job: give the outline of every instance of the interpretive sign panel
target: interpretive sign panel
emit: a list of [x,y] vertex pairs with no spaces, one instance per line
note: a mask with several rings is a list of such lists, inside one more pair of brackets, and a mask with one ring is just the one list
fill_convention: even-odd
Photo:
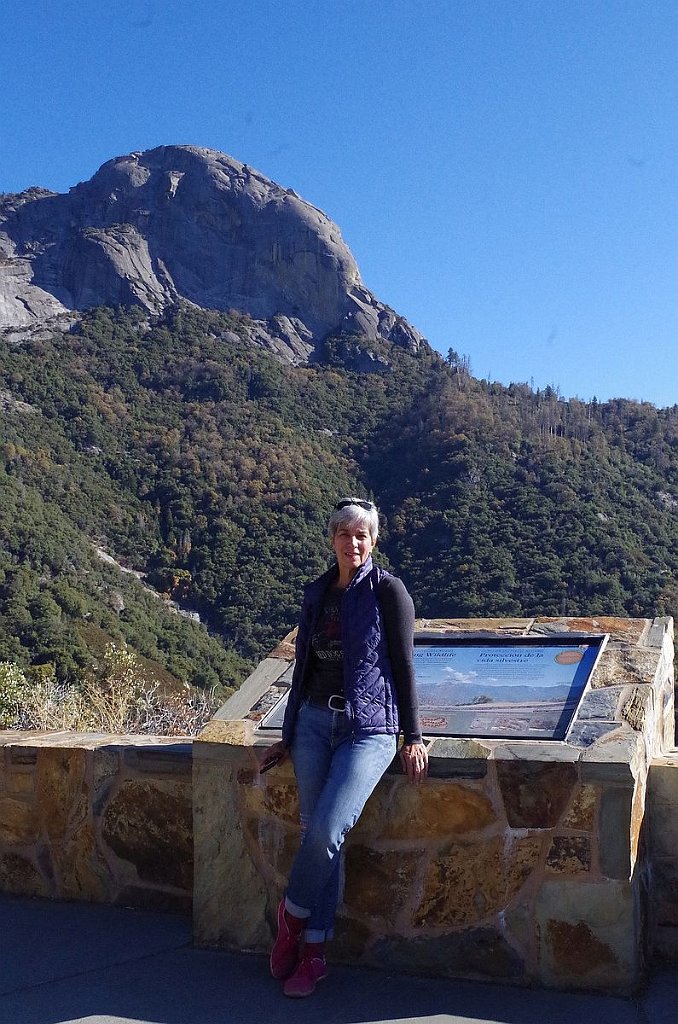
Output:
[[[465,737],[560,740],[565,737],[585,687],[607,640],[607,635],[566,635],[556,636],[471,638],[450,636],[432,637],[415,637],[414,665],[423,734]],[[263,729],[281,729],[287,697],[286,691],[270,710],[262,708],[264,715],[259,727]]]
[[440,638],[415,638],[414,664],[423,734],[494,738],[564,739],[586,684],[606,641],[606,636],[519,637],[482,639]]

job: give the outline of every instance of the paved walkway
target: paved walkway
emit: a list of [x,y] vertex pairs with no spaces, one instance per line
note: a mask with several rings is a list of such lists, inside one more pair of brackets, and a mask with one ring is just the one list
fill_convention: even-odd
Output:
[[678,1019],[678,970],[656,973],[646,991],[636,1000],[407,977],[337,966],[308,1000],[288,1000],[281,995],[279,985],[268,976],[265,957],[192,949],[189,921],[184,917],[132,911],[95,905],[59,903],[0,897],[0,1024],[248,1024],[358,1024],[431,1022],[435,1024],[675,1024]]

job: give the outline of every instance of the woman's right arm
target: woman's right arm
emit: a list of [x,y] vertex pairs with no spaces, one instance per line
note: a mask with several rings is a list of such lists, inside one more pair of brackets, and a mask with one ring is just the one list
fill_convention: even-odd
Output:
[[288,755],[288,749],[282,740],[271,745],[265,749],[259,763],[259,773],[261,774],[285,760]]
[[282,733],[282,743],[287,749],[291,744],[297,707],[298,697],[303,681],[302,677],[307,654],[311,612],[310,603],[306,594],[304,594],[295,644],[295,662],[290,689],[283,722]]

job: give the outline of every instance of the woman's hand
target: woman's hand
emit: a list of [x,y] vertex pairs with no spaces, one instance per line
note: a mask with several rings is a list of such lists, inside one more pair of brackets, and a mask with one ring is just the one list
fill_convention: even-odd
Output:
[[412,783],[420,783],[425,779],[428,769],[428,757],[427,750],[424,744],[422,742],[403,745],[400,751],[400,758],[404,773]]
[[267,771],[271,768],[285,760],[288,755],[288,750],[285,744],[281,740],[266,748],[259,763],[259,770],[260,774]]

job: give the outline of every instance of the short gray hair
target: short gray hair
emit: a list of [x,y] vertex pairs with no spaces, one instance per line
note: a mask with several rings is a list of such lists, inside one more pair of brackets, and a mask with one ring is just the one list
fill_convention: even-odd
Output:
[[[368,529],[373,545],[377,540],[379,529],[379,517],[377,508],[373,503],[363,499],[351,497],[340,499],[330,517],[328,524],[329,541],[333,541],[335,535],[340,526],[352,526],[356,524],[364,526]],[[361,506],[369,504],[369,509]]]

